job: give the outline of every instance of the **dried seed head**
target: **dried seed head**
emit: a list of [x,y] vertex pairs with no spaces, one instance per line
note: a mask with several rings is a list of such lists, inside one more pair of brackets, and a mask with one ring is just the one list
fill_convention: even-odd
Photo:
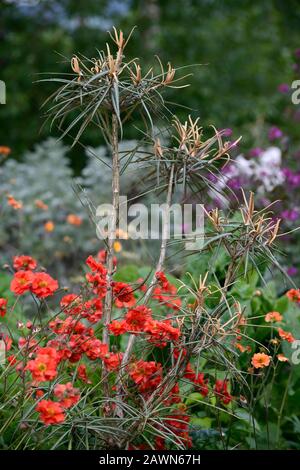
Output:
[[74,72],[78,74],[78,81],[80,81],[82,73],[80,68],[78,58],[75,56],[73,56],[71,60],[71,67]]
[[131,78],[135,86],[138,86],[140,83],[142,79],[141,72],[141,68],[139,64],[136,64],[136,62],[134,62],[135,71],[130,70],[130,72]]
[[281,222],[281,219],[278,219],[273,229],[273,230],[270,231],[270,238],[268,242],[269,247],[273,242],[274,242],[277,237],[278,231],[279,231],[279,227]]
[[157,158],[162,158],[163,156],[163,151],[160,140],[158,137],[155,141],[154,145],[154,149],[155,155]]
[[163,79],[163,84],[166,86],[170,84],[173,80],[175,75],[175,69],[172,67],[170,62],[167,63],[168,67],[167,74],[164,80]]

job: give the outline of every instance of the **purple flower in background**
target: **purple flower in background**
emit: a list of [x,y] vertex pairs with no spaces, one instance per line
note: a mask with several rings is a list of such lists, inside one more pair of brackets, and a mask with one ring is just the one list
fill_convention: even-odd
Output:
[[245,186],[246,182],[246,181],[241,178],[238,177],[230,179],[227,183],[228,187],[232,189],[233,190],[238,190]]
[[299,48],[295,50],[295,56],[298,58],[300,58],[300,48]]
[[268,135],[269,140],[272,141],[281,138],[283,135],[283,133],[278,127],[274,126],[270,128]]
[[252,157],[256,157],[260,156],[263,151],[263,149],[259,147],[256,147],[252,149],[249,152],[249,156]]
[[207,175],[207,178],[210,182],[215,183],[218,181],[217,175],[216,177],[214,174],[210,173]]
[[298,271],[298,269],[294,266],[290,266],[292,267],[289,267],[286,271],[288,275],[292,277],[293,276],[297,275]]
[[220,133],[222,133],[222,135],[227,137],[231,136],[233,132],[232,129],[228,128],[224,128],[226,129],[222,129],[221,128]]
[[282,169],[282,173],[284,174],[286,181],[290,186],[295,187],[299,186],[300,184],[300,173],[295,173],[290,169],[287,167],[286,167]]
[[290,89],[290,86],[289,85],[285,83],[281,83],[278,87],[278,91],[283,94],[289,93]]
[[280,216],[282,217],[280,218],[291,221],[295,221],[299,218],[299,214],[298,210],[294,209],[290,209],[290,210],[287,209],[282,212]]

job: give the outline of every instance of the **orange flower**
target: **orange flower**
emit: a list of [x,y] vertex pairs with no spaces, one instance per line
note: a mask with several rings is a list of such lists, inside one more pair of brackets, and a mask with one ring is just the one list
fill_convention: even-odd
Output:
[[237,342],[234,345],[236,349],[237,349],[242,353],[246,351],[247,351],[247,347],[243,346],[241,343]]
[[20,270],[15,273],[10,285],[10,290],[17,295],[21,295],[25,292],[30,290],[33,278],[33,274],[31,271],[27,270]]
[[45,211],[48,210],[48,205],[43,202],[42,200],[38,199],[37,198],[34,202],[36,207],[40,209],[45,210]]
[[7,198],[8,205],[9,205],[14,208],[12,209],[19,210],[23,208],[23,204],[22,202],[15,199],[12,195],[8,195]]
[[51,400],[41,400],[36,407],[36,411],[40,413],[40,419],[47,425],[54,424],[58,424],[64,421],[65,419],[64,408],[58,403]]
[[282,354],[278,354],[277,357],[280,362],[288,362],[289,360],[287,357]]
[[267,313],[265,317],[265,321],[268,322],[279,322],[283,319],[282,315],[278,312],[274,311]]
[[11,153],[11,149],[7,146],[0,146],[0,154],[7,156],[8,155]]
[[271,356],[268,355],[264,353],[257,353],[252,356],[251,364],[256,368],[263,368],[269,366],[271,360]]
[[287,342],[292,343],[296,340],[295,339],[292,334],[292,333],[284,331],[283,329],[279,328],[278,331],[279,336],[284,340],[289,341]]
[[33,270],[36,268],[37,264],[36,260],[31,257],[27,255],[22,255],[18,256],[15,256],[13,260],[13,266],[16,271],[21,270]]
[[69,214],[67,217],[67,222],[72,225],[76,226],[80,226],[82,223],[82,218],[74,214]]
[[58,288],[58,282],[51,277],[51,276],[46,273],[42,272],[36,272],[38,273],[34,273],[32,280],[31,286],[31,290],[37,297],[41,298],[45,298],[53,294]]
[[6,313],[7,307],[7,301],[8,303],[7,299],[1,298],[0,299],[0,317],[4,317]]
[[117,254],[118,253],[122,251],[122,245],[119,241],[115,241],[113,245],[114,250]]
[[294,302],[300,302],[300,289],[290,289],[286,294],[286,295],[288,298],[290,300]]
[[48,221],[44,224],[44,228],[46,232],[53,232],[55,227],[55,225],[52,221]]

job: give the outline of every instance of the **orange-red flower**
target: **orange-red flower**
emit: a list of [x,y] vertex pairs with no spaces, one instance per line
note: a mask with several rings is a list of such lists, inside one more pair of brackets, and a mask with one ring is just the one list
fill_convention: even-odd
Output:
[[44,224],[44,230],[47,232],[53,232],[55,228],[55,223],[50,220],[48,221]]
[[278,331],[279,336],[284,340],[289,341],[287,342],[292,343],[296,340],[295,339],[292,334],[292,333],[284,331],[283,329],[279,328]]
[[12,345],[12,341],[11,337],[4,333],[1,333],[0,331],[0,341],[1,339],[4,343],[6,352],[10,350]]
[[80,397],[80,393],[78,389],[73,387],[72,383],[70,382],[69,382],[65,384],[56,384],[54,388],[54,394],[58,399],[60,404],[63,408],[67,409],[73,406],[79,401]]
[[125,320],[117,321],[119,320],[115,320],[111,322],[111,323],[108,327],[109,331],[115,336],[118,336],[127,332],[128,330],[128,325],[126,321]]
[[282,321],[283,317],[280,313],[276,311],[274,311],[267,313],[265,316],[265,321],[268,322],[278,322]]
[[125,320],[127,325],[127,330],[129,331],[136,332],[142,332],[146,321],[151,319],[151,313],[152,315],[151,309],[143,305],[140,305],[128,310],[125,316]]
[[184,378],[186,378],[195,384],[202,395],[202,396],[206,397],[209,391],[207,383],[208,383],[208,379],[205,379],[203,373],[197,373],[197,375],[189,362],[185,369]]
[[151,319],[148,319],[145,324],[144,330],[148,335],[148,341],[155,344],[158,347],[165,347],[169,341],[174,342],[178,341],[181,333],[178,328],[173,327],[170,320],[159,321]]
[[56,377],[57,373],[57,366],[60,358],[55,348],[49,347],[45,347],[38,350],[36,358],[32,360],[28,361],[25,369],[30,371],[33,379],[36,382],[43,382],[47,381],[52,380]]
[[134,306],[136,302],[132,288],[126,283],[122,282],[114,282],[112,283],[114,298],[115,296],[115,303],[116,307],[120,308],[125,307],[129,308]]
[[277,354],[277,357],[280,362],[287,362],[290,360],[285,356],[283,355],[285,354]]
[[160,363],[156,363],[153,361],[148,362],[143,360],[139,360],[129,365],[129,374],[132,379],[137,385],[140,392],[145,392],[150,391],[154,389],[159,385],[161,381],[162,371],[162,367]]
[[85,364],[80,364],[78,367],[77,371],[77,375],[80,380],[86,383],[90,383],[92,382],[88,379],[87,372]]
[[14,293],[18,295],[22,295],[25,292],[30,290],[32,283],[34,275],[31,271],[27,271],[21,270],[15,273],[10,285],[10,290]]
[[12,195],[8,195],[7,198],[8,205],[10,205],[13,209],[18,210],[22,209],[23,208],[23,204],[22,202],[15,199]]
[[70,225],[79,226],[82,224],[82,218],[78,216],[75,214],[69,214],[67,217],[67,221]]
[[4,317],[6,313],[7,309],[7,301],[8,303],[7,299],[1,298],[0,299],[0,317]]
[[271,356],[268,355],[264,353],[257,353],[252,356],[251,364],[256,368],[263,368],[269,366],[271,360]]
[[237,342],[235,343],[234,344],[235,348],[239,350],[242,353],[246,351],[247,351],[247,347],[238,342]]
[[106,277],[107,271],[105,267],[102,262],[97,261],[94,257],[90,255],[86,260],[86,263],[93,272],[96,272],[100,274],[104,279],[105,275]]
[[300,289],[290,289],[286,294],[286,295],[289,299],[290,300],[294,302],[300,302]]
[[13,260],[13,266],[16,271],[23,270],[33,270],[36,268],[37,264],[36,260],[30,256],[26,255],[23,255],[19,256],[15,256]]
[[41,400],[36,407],[36,411],[39,412],[41,421],[42,421],[47,425],[53,424],[57,424],[61,423],[65,420],[65,416],[63,407],[58,403],[51,400]]
[[48,210],[48,205],[43,202],[42,200],[38,199],[37,198],[34,202],[36,207],[40,209],[45,211]]
[[37,297],[41,298],[45,298],[53,294],[58,288],[58,282],[52,278],[49,274],[42,272],[36,272],[38,273],[34,273],[31,286],[31,290]]
[[103,360],[106,367],[109,371],[117,370],[121,365],[123,356],[123,353],[109,353],[107,354],[106,354]]
[[108,348],[107,344],[102,343],[99,339],[93,338],[92,338],[87,341],[86,341],[82,344],[82,348],[89,359],[94,360],[99,359],[97,358],[103,359],[108,353]]
[[12,152],[11,151],[10,147],[6,146],[0,146],[0,154],[7,156],[8,155]]
[[227,386],[228,388],[228,382],[227,380],[221,381],[223,380],[216,380],[216,382],[214,388],[214,392],[215,394],[220,400],[224,405],[226,405],[230,403],[232,399],[232,397],[228,391]]

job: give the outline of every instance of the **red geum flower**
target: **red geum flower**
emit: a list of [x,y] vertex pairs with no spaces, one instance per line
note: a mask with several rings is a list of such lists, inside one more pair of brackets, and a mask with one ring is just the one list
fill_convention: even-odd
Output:
[[174,285],[173,287],[170,283],[168,291],[163,292],[165,291],[160,287],[156,287],[153,291],[153,296],[152,294],[153,299],[157,300],[161,303],[167,307],[171,308],[174,310],[179,310],[182,304],[181,300],[177,295],[177,290]]
[[117,370],[120,366],[122,362],[123,353],[107,353],[103,360],[106,367],[109,371]]
[[63,407],[58,403],[51,400],[41,400],[37,405],[35,409],[38,413],[39,411],[41,421],[42,421],[47,425],[53,424],[57,424],[61,423],[65,420],[65,416]]
[[47,381],[52,380],[56,377],[57,373],[57,366],[59,361],[59,357],[57,352],[54,348],[48,347],[44,347],[46,348],[41,348],[37,351],[37,355],[35,359],[28,361],[25,370],[30,370],[32,377],[35,382],[43,382]]
[[125,320],[117,321],[119,320],[115,320],[111,322],[111,323],[108,327],[109,331],[115,336],[118,336],[127,332],[128,330],[128,325]]
[[103,359],[108,352],[108,348],[107,344],[102,343],[99,339],[93,338],[86,341],[82,344],[82,348],[89,359],[94,360],[99,359],[97,358]]
[[65,384],[56,384],[54,388],[54,394],[58,399],[60,404],[63,408],[67,409],[73,406],[79,401],[80,397],[80,393],[78,389],[73,387],[72,383],[70,382],[69,382]]
[[41,298],[45,298],[53,294],[58,288],[58,282],[52,278],[49,274],[42,272],[36,272],[38,273],[33,273],[33,277],[31,286],[31,290],[37,297]]
[[11,337],[4,333],[1,333],[0,331],[0,340],[4,341],[5,347],[6,352],[10,350],[12,345],[12,341]]
[[86,274],[86,278],[89,284],[91,284],[94,293],[98,295],[101,298],[105,297],[107,288],[107,283],[106,278],[102,276],[103,275],[97,272],[95,273],[88,273]]
[[62,298],[60,302],[60,305],[64,311],[65,315],[76,315],[80,313],[81,313],[82,301],[82,299],[80,295],[71,293],[64,296]]
[[286,294],[286,295],[289,299],[290,300],[294,302],[300,302],[300,289],[290,289]]
[[18,295],[21,295],[27,291],[29,291],[31,287],[34,275],[31,271],[27,271],[21,270],[15,273],[10,285],[10,290],[14,293]]
[[120,308],[125,307],[129,308],[134,306],[136,302],[132,288],[126,283],[122,282],[112,282],[113,293],[115,298],[115,303],[116,307]]
[[94,259],[91,255],[87,258],[86,263],[93,272],[97,272],[104,278],[106,277],[107,271],[103,264],[100,262],[96,261],[95,257]]
[[209,379],[205,379],[203,373],[200,373],[196,374],[196,373],[189,362],[185,370],[184,377],[186,378],[195,384],[199,390],[202,396],[206,397],[209,391],[207,384]]
[[181,333],[178,328],[173,327],[170,320],[166,320],[160,321],[150,319],[145,322],[144,331],[149,334],[148,341],[155,344],[158,347],[165,347],[167,344],[167,342],[177,342],[179,338]]
[[88,379],[87,372],[85,364],[80,364],[78,367],[77,371],[77,375],[80,380],[86,383],[90,384],[92,382]]
[[133,381],[137,384],[138,388],[141,393],[150,391],[156,388],[160,384],[162,376],[162,367],[160,363],[156,363],[153,361],[148,362],[143,360],[139,360],[129,365],[129,374]]
[[156,272],[155,276],[162,288],[166,291],[168,291],[169,290],[171,285],[168,280],[164,273],[162,272]]
[[13,266],[16,271],[23,270],[33,270],[36,268],[37,264],[36,260],[33,258],[27,255],[22,255],[18,256],[15,256],[13,260]]
[[98,297],[84,303],[84,308],[82,314],[83,317],[87,319],[90,323],[97,323],[102,317],[102,310],[103,308],[102,303],[102,299]]
[[178,383],[174,385],[174,386],[170,391],[167,398],[164,402],[165,406],[169,406],[173,404],[179,403],[182,401],[180,395],[180,391]]
[[227,388],[228,384],[228,382],[227,380],[221,381],[223,380],[216,380],[216,382],[214,388],[215,395],[217,396],[224,405],[226,405],[230,403],[232,399],[232,397],[229,393]]
[[4,317],[6,313],[7,309],[7,303],[8,303],[7,299],[1,298],[0,299],[0,317]]
[[127,324],[129,332],[130,331],[135,332],[139,332],[143,331],[145,324],[146,321],[151,320],[151,317],[152,313],[151,309],[143,305],[141,305],[129,310],[128,310],[125,316],[125,320]]
[[289,341],[287,342],[292,343],[296,340],[295,339],[292,334],[292,333],[284,331],[283,329],[279,328],[278,329],[278,333],[280,337],[284,340]]

